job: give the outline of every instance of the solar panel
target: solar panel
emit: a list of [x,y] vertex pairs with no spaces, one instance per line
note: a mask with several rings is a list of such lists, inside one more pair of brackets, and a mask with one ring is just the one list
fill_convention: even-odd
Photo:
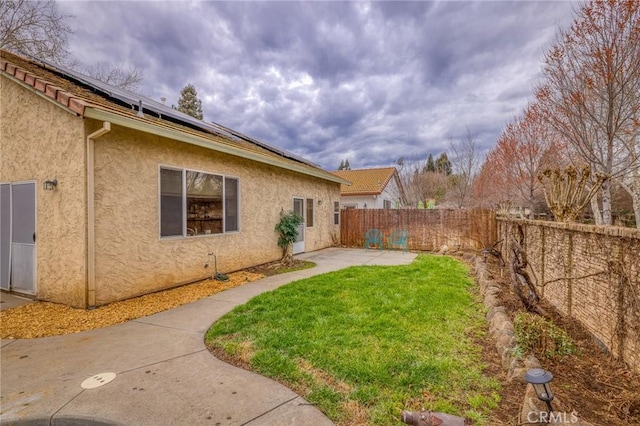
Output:
[[225,136],[235,140],[240,139],[249,142],[286,158],[292,159],[316,167],[320,166],[292,153],[275,147],[214,122],[209,123],[190,116],[150,98],[101,81],[72,69],[43,60],[37,59],[47,67],[58,73],[71,78],[102,93],[107,96],[131,106],[132,109],[140,111],[140,104],[143,112],[152,113],[161,118],[167,117],[181,124],[186,125],[208,132]]

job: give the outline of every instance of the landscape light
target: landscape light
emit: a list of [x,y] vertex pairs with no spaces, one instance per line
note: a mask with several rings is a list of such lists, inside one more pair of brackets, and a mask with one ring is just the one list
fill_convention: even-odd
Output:
[[538,399],[545,402],[549,411],[549,412],[553,412],[551,401],[555,398],[550,388],[549,383],[553,379],[553,375],[549,372],[543,369],[535,368],[527,371],[525,375],[525,379],[528,383],[532,384],[537,395]]

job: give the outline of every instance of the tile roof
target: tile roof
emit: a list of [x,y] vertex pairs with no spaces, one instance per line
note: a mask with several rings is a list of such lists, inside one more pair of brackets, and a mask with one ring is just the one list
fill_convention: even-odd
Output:
[[341,178],[351,182],[351,186],[341,184],[341,195],[347,196],[358,195],[380,195],[394,175],[398,175],[395,167],[388,167],[386,168],[378,168],[351,170],[343,170],[333,171],[332,173]]
[[[0,74],[5,74],[56,102],[61,106],[82,117],[86,116],[88,108],[100,110],[141,122],[209,140],[213,144],[222,144],[263,156],[269,163],[268,158],[281,162],[294,163],[297,169],[308,170],[314,175],[319,175],[329,180],[335,180],[335,175],[299,157],[273,147],[215,123],[202,123],[207,127],[200,128],[189,123],[193,119],[171,120],[158,114],[151,114],[143,107],[144,114],[139,114],[137,109],[118,100],[99,88],[86,83],[87,80],[80,81],[72,75],[64,72],[62,67],[58,68],[35,60],[25,58],[0,49]],[[217,126],[221,131],[209,130]],[[182,115],[176,110],[172,115]],[[114,87],[114,91],[123,91]],[[132,93],[131,96],[139,96]]]

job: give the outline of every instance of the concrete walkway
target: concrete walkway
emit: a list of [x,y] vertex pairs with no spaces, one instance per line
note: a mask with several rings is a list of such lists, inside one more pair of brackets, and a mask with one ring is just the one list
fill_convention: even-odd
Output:
[[22,296],[17,294],[9,293],[4,291],[0,291],[0,311],[13,308],[19,306],[25,305],[33,302],[33,300],[27,297]]
[[[295,256],[317,263],[316,268],[270,277],[238,287],[174,309],[114,326],[68,335],[34,339],[1,340],[1,405],[0,424],[59,425],[119,424],[136,425],[332,425],[330,421],[318,410],[292,391],[274,381],[227,364],[213,357],[204,345],[204,335],[212,323],[236,306],[245,303],[254,296],[296,280],[354,265],[388,265],[409,264],[416,254],[373,250],[331,248]],[[110,383],[91,389],[82,389],[81,384],[85,379],[107,372],[115,373],[116,377]]]

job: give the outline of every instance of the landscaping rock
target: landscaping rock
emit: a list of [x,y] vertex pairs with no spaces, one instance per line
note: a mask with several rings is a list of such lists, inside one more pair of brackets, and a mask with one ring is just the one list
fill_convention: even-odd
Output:
[[497,351],[501,358],[501,364],[503,368],[507,373],[507,380],[525,383],[524,378],[525,373],[531,368],[539,368],[540,364],[535,356],[529,355],[523,359],[517,358],[514,354],[514,349],[516,345],[516,339],[514,327],[505,307],[500,306],[499,294],[501,290],[491,279],[486,270],[486,265],[480,259],[476,258],[476,278],[484,298],[483,303],[488,309],[486,317],[489,327],[489,332],[495,343]]
[[527,355],[524,359],[524,365],[529,369],[537,368],[541,368],[541,364],[537,358],[535,356],[531,355]]
[[512,351],[515,346],[515,336],[511,335],[507,332],[501,333],[495,339],[497,349],[500,351],[506,348]]
[[517,367],[519,368],[514,368],[509,371],[507,378],[507,380],[511,382],[516,381],[516,382],[526,384],[525,375],[529,368],[523,367]]
[[473,253],[465,252],[463,252],[462,257],[464,260],[469,261],[473,260],[475,256]]
[[500,306],[494,306],[489,309],[486,316],[487,322],[491,322],[491,321],[496,313],[501,312],[506,313],[506,309],[504,307]]
[[39,301],[0,312],[0,339],[24,339],[67,334],[118,324],[129,320],[146,316],[182,305],[216,293],[260,279],[265,275],[248,271],[239,271],[228,275],[228,281],[221,282],[209,279],[200,282],[117,302],[90,310],[78,309],[59,304]]
[[499,300],[494,295],[488,294],[485,297],[483,302],[486,307],[491,307],[498,306],[499,302]]

